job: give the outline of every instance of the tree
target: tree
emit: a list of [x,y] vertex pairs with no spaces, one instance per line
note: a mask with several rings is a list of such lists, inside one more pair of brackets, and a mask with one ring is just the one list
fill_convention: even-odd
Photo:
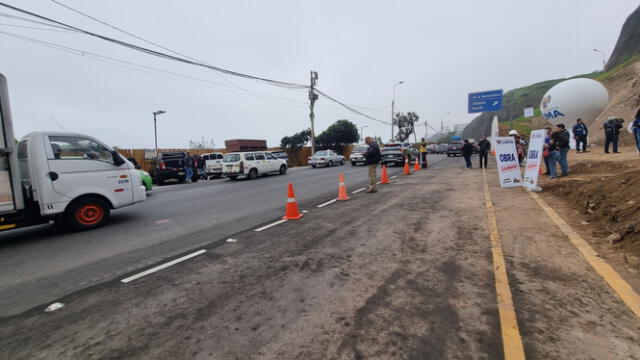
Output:
[[343,146],[357,142],[359,139],[359,134],[357,126],[351,122],[345,119],[337,121],[316,137],[316,144],[320,147],[329,148],[342,153]]
[[205,139],[204,137],[200,137],[202,138],[194,141],[189,139],[189,147],[192,149],[202,150],[205,149],[211,149],[215,147],[215,143],[213,139]]
[[295,134],[291,136],[286,136],[282,138],[280,144],[281,148],[291,150],[292,152],[296,152],[301,148],[305,146],[311,137],[311,129],[306,129],[302,131]]
[[398,126],[398,132],[396,136],[396,140],[402,142],[406,141],[412,133],[415,134],[415,125],[419,120],[419,116],[414,112],[410,112],[406,114],[401,113],[397,113],[394,117],[393,123]]

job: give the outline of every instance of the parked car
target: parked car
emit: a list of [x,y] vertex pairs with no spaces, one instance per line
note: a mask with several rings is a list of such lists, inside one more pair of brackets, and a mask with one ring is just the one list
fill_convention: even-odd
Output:
[[201,155],[201,161],[204,161],[205,165],[205,172],[207,176],[217,178],[221,177],[223,172],[222,170],[223,166],[223,162],[224,154],[219,152],[217,153],[209,153]]
[[270,152],[279,159],[285,160],[286,161],[288,166],[289,166],[289,161],[288,154],[283,150],[276,150]]
[[352,166],[355,166],[359,164],[366,164],[366,160],[362,154],[368,150],[368,146],[366,145],[356,145],[352,150],[350,157],[350,161]]
[[446,144],[439,144],[438,146],[438,150],[437,154],[447,154],[448,144],[444,143]]
[[[157,159],[154,160],[150,169],[150,174],[154,182],[161,185],[169,181],[174,181],[178,182],[185,181],[186,172],[184,166],[184,160],[186,156],[186,152],[163,152],[158,155]],[[197,172],[198,171],[194,171],[194,177]]]
[[332,150],[322,150],[316,152],[313,156],[309,157],[309,163],[314,169],[318,166],[330,167],[337,164],[344,165],[345,161],[344,156],[338,154]]
[[461,141],[450,141],[447,145],[447,150],[446,152],[448,157],[451,157],[462,156],[462,147],[464,143]]
[[249,179],[254,179],[262,175],[273,173],[278,173],[283,176],[287,171],[287,165],[285,160],[279,159],[270,152],[236,152],[224,154],[223,165],[223,175],[234,181],[239,177],[243,176]]

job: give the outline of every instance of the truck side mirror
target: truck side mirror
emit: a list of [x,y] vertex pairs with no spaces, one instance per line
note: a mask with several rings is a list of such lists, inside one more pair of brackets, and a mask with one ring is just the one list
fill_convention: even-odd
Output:
[[125,160],[120,156],[118,152],[114,150],[115,151],[111,151],[111,153],[113,158],[113,162],[115,166],[120,166],[125,163]]

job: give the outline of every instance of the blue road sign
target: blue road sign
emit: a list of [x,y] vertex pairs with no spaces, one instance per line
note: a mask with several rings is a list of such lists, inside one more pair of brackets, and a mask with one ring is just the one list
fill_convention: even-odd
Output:
[[503,91],[501,88],[500,90],[496,90],[472,93],[469,94],[468,107],[468,112],[473,113],[488,112],[501,110],[502,107]]

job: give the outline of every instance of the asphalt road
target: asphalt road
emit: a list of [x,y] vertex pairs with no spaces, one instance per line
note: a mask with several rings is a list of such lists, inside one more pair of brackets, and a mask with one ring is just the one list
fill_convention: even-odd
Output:
[[[346,165],[329,168],[303,168],[290,170],[286,176],[269,176],[252,181],[247,180],[231,181],[224,179],[207,182],[164,186],[152,191],[145,202],[113,211],[109,226],[92,231],[79,233],[68,233],[51,225],[42,226],[0,233],[0,316],[14,315],[67,294],[123,275],[191,249],[225,239],[231,235],[282,216],[286,197],[287,183],[292,181],[301,208],[314,206],[337,196],[338,174],[343,171],[349,191],[367,185],[367,169]],[[390,176],[400,172],[401,168],[390,168]],[[443,157],[432,154],[430,162]]]

